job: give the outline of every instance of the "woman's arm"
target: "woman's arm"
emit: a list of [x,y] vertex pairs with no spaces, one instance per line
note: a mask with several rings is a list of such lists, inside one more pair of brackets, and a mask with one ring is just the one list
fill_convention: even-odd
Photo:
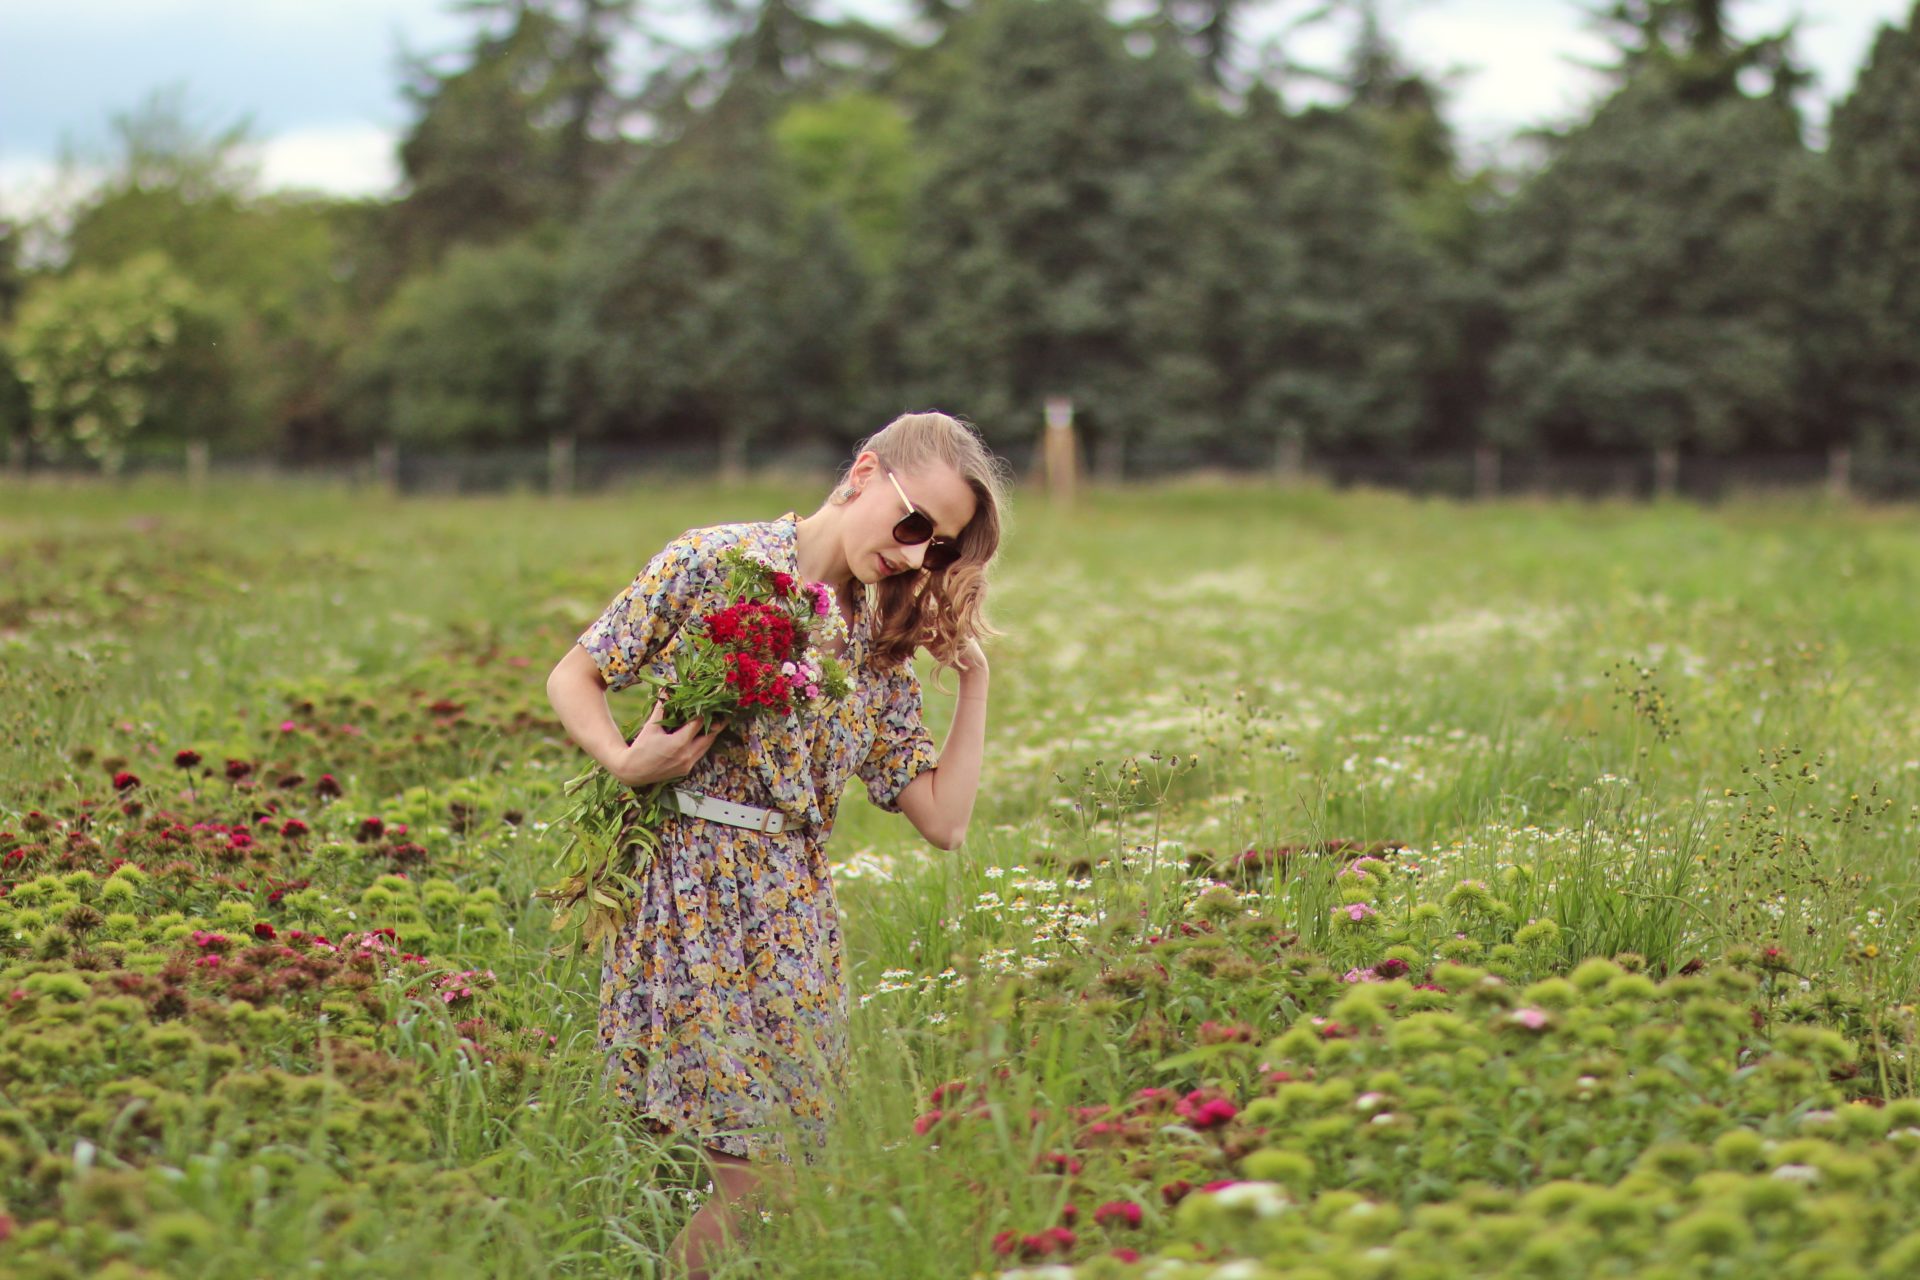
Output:
[[964,840],[977,794],[982,762],[989,683],[988,664],[977,642],[971,641],[953,666],[960,676],[955,713],[936,766],[919,774],[898,794],[898,807],[928,842],[945,851],[955,848]]
[[592,656],[576,643],[551,671],[546,684],[548,697],[569,736],[620,782],[636,787],[683,776],[705,755],[724,726],[719,724],[703,734],[695,722],[669,733],[661,727],[663,703],[656,701],[653,712],[631,745],[626,742],[613,717],[607,699],[607,685]]

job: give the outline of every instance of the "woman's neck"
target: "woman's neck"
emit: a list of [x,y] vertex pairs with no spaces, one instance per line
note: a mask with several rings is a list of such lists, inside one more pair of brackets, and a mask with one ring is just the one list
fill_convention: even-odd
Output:
[[825,582],[834,588],[843,602],[850,603],[858,597],[860,585],[850,569],[840,537],[839,510],[828,503],[812,515],[797,521],[795,544],[796,566],[803,580]]

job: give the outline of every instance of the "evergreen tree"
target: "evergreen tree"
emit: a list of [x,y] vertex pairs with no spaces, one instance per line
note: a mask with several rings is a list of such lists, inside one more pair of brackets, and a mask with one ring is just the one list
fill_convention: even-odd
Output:
[[1767,76],[1774,99],[1785,106],[1812,77],[1793,55],[1794,24],[1754,39],[1739,39],[1732,31],[1731,12],[1739,0],[1599,0],[1584,7],[1590,22],[1616,45],[1617,59],[1604,67],[1620,85],[1650,73],[1669,85],[1682,101],[1702,105],[1740,96],[1742,75],[1753,69]]
[[1165,51],[1136,59],[1098,6],[1085,0],[990,0],[971,11],[946,37],[944,57],[959,59],[936,78],[953,87],[950,97],[915,123],[928,151],[926,176],[911,210],[900,266],[876,334],[906,401],[963,411],[991,430],[1037,425],[1043,396],[1071,395],[1109,473],[1121,469],[1128,443],[1139,439],[1157,414],[1145,350],[1133,319],[1149,279],[1144,249],[1165,213],[1164,192],[1201,139],[1201,108],[1193,66]]
[[1833,438],[1883,446],[1920,446],[1920,291],[1913,283],[1920,278],[1920,4],[1903,27],[1882,27],[1852,93],[1834,109],[1824,167],[1827,199],[1822,212],[1822,254],[1807,284],[1818,309],[1804,329],[1819,421]]
[[405,94],[419,114],[399,146],[405,193],[394,209],[389,233],[399,241],[404,264],[430,267],[452,243],[491,243],[527,230],[545,219],[574,219],[628,149],[613,132],[623,100],[612,82],[611,51],[619,35],[631,25],[633,0],[471,0],[465,7],[484,22],[457,69],[437,71],[428,57],[407,58]]
[[1167,251],[1139,317],[1145,348],[1153,353],[1151,373],[1167,401],[1162,432],[1243,462],[1263,462],[1312,446],[1404,448],[1429,426],[1425,378],[1439,340],[1432,260],[1395,212],[1388,172],[1364,128],[1349,115],[1321,110],[1290,118],[1270,90],[1256,89],[1243,116],[1226,123],[1206,152],[1169,192]]
[[1504,290],[1513,335],[1494,363],[1495,399],[1489,434],[1503,444],[1557,448],[1601,447],[1730,449],[1791,436],[1795,426],[1794,293],[1806,237],[1782,212],[1806,157],[1792,113],[1774,100],[1732,96],[1703,106],[1681,94],[1665,75],[1650,72],[1615,94],[1589,124],[1567,136],[1548,166],[1521,191],[1490,240],[1489,260]]
[[858,269],[840,223],[825,209],[808,216],[796,209],[760,112],[744,112],[730,119],[708,117],[697,130],[608,187],[576,236],[561,270],[561,302],[552,345],[546,412],[602,437],[717,440],[723,465],[731,471],[744,466],[757,446],[834,435],[846,402],[846,359],[860,302]]

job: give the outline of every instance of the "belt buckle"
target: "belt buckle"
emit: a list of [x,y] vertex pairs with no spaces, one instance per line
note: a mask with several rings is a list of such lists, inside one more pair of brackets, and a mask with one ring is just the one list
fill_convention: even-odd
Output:
[[765,815],[757,826],[757,830],[763,834],[777,834],[784,829],[783,817],[780,810],[770,807],[764,811]]

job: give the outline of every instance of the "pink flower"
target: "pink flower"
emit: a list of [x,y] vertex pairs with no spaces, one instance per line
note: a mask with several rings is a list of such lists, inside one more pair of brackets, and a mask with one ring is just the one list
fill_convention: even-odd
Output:
[[296,722],[292,720],[286,720],[281,722],[278,728],[281,733],[294,733],[298,731],[298,726]]
[[913,1121],[913,1132],[918,1136],[925,1134],[941,1121],[944,1115],[943,1111],[936,1108],[920,1115]]
[[1140,1205],[1131,1201],[1113,1201],[1101,1205],[1094,1213],[1094,1220],[1097,1224],[1132,1227],[1140,1227],[1142,1219],[1142,1210]]
[[1527,1007],[1515,1011],[1509,1015],[1511,1021],[1527,1029],[1538,1030],[1544,1027],[1548,1021],[1548,1015],[1540,1009],[1532,1007]]
[[1342,982],[1351,983],[1377,982],[1382,980],[1374,968],[1355,968],[1349,970],[1342,978]]
[[1332,914],[1336,917],[1344,913],[1350,921],[1358,922],[1364,921],[1377,915],[1377,911],[1367,903],[1358,902],[1332,908]]
[[819,617],[827,617],[831,610],[832,588],[824,582],[814,582],[807,585],[813,591],[815,598],[815,614]]

